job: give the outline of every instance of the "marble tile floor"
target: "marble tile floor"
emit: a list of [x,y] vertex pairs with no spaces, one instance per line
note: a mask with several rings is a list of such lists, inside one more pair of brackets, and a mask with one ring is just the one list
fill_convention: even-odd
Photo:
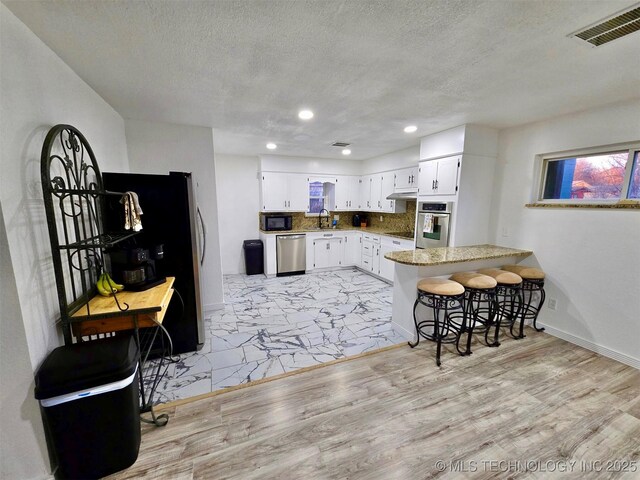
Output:
[[205,322],[207,339],[203,348],[198,352],[177,355],[177,362],[169,364],[167,373],[157,388],[154,404],[187,398],[240,384],[380,348],[405,341],[391,329],[392,286],[356,269],[349,269],[296,276],[269,278],[259,275],[226,275],[224,279],[225,309],[214,312]]

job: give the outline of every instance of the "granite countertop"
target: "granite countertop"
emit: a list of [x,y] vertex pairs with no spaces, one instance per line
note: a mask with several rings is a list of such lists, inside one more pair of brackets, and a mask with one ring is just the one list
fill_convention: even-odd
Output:
[[395,234],[396,232],[385,231],[384,229],[373,227],[363,227],[341,226],[336,228],[324,228],[320,229],[316,228],[301,228],[284,231],[265,231],[261,229],[260,232],[266,234],[284,235],[302,233],[328,233],[346,231],[358,231],[364,233],[368,233],[387,236],[412,241],[414,240],[414,236],[413,232],[408,232],[413,236],[409,237]]
[[480,245],[457,247],[445,247],[397,251],[385,254],[386,259],[402,264],[416,266],[429,266],[447,264],[516,256],[527,257],[533,254],[533,251],[508,248],[487,244]]

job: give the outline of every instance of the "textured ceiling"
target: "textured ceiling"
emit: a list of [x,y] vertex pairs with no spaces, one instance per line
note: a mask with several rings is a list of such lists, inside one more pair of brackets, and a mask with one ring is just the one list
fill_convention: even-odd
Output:
[[[476,123],[502,128],[640,96],[640,36],[639,32],[597,49],[587,48],[566,35],[631,5],[633,1],[599,0],[443,0],[325,0],[109,1],[2,1],[123,117],[214,127],[217,152],[251,154],[267,153],[265,142],[277,142],[278,154],[340,158],[340,149],[328,145],[337,140],[352,143],[353,159],[368,158],[416,144],[421,136],[465,123]],[[306,123],[296,117],[300,107],[313,108],[316,118]],[[408,124],[418,125],[418,132],[408,135],[402,130]]]

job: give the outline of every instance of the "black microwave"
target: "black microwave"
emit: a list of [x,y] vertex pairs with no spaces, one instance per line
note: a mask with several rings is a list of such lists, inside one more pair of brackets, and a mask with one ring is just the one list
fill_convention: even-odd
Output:
[[292,215],[262,215],[261,218],[261,229],[264,231],[284,231],[292,229]]

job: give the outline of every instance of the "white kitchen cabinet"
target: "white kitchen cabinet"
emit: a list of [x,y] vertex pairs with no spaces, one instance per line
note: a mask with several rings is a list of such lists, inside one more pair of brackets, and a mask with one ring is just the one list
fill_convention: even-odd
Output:
[[293,174],[287,174],[288,190],[289,211],[298,211],[304,212],[308,211],[309,205],[309,183],[307,175]]
[[369,205],[368,210],[373,212],[378,211],[382,211],[382,174],[375,174],[370,176]]
[[381,180],[380,211],[387,213],[404,213],[406,210],[406,201],[402,200],[390,200],[386,197],[396,192],[395,191],[395,182],[396,176],[395,172],[386,172],[381,175]]
[[343,239],[342,235],[337,237],[327,238],[322,238],[313,240],[313,247],[314,259],[313,268],[325,268],[342,266],[344,257],[343,244]]
[[284,211],[288,209],[287,203],[288,199],[288,195],[287,178],[286,174],[266,172],[263,172],[261,180],[261,192],[262,211]]
[[344,259],[343,266],[356,266],[361,267],[362,249],[362,234],[359,232],[346,232],[344,236]]
[[344,176],[334,178],[335,184],[335,204],[332,208],[337,211],[348,211],[359,210],[361,197],[360,188],[360,177],[356,176]]
[[360,190],[360,209],[366,211],[370,211],[371,209],[370,203],[371,199],[371,175],[365,175],[361,177]]
[[394,173],[395,178],[394,187],[394,191],[399,193],[403,192],[407,192],[416,191],[418,187],[418,166],[414,167],[397,170]]
[[361,260],[362,264],[361,268],[364,270],[378,275],[380,263],[379,262],[380,236],[367,233],[362,233],[362,256]]
[[380,250],[380,254],[379,276],[393,283],[394,279],[394,268],[395,262],[384,258],[385,254],[395,251],[406,250],[413,250],[415,247],[413,240],[405,240],[392,237],[383,236],[381,236]]
[[306,211],[308,208],[308,176],[300,174],[292,174],[273,172],[263,172],[261,175],[260,189],[262,209],[263,212],[276,211],[276,212],[295,211]]
[[458,176],[461,160],[461,155],[439,159],[420,162],[419,169],[419,183],[418,196],[437,195],[456,195],[458,188]]
[[377,243],[374,247],[372,257],[371,272],[377,275],[380,275],[380,268],[381,254],[380,249],[381,251],[381,245]]
[[384,242],[380,244],[379,266],[377,274],[389,281],[393,281],[393,272],[394,262],[388,260],[384,258],[384,254],[394,251],[393,246],[388,243]]

